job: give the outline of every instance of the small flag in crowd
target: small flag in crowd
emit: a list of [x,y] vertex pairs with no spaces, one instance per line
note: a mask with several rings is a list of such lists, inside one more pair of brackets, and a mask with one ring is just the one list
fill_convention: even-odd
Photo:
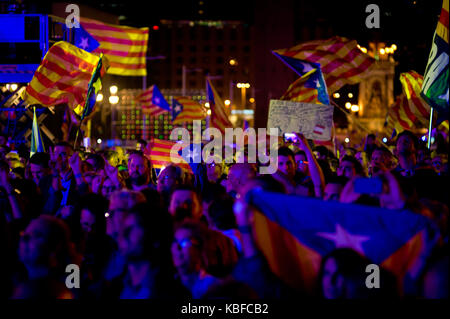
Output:
[[39,127],[37,120],[36,112],[36,108],[34,106],[33,109],[33,119],[32,124],[31,141],[30,158],[37,152],[45,152],[45,150]]
[[360,205],[318,201],[314,199],[252,190],[248,195],[249,204],[255,207],[254,222],[256,241],[265,256],[272,271],[287,284],[295,288],[311,293],[316,286],[322,258],[334,250],[340,248],[350,248],[369,259],[375,264],[379,265],[395,275],[402,290],[416,280],[423,266],[422,261],[430,255],[431,251],[440,239],[439,231],[429,219],[424,216],[404,210],[396,211],[394,215],[391,210],[368,206],[361,207]]
[[422,88],[421,95],[429,105],[438,111],[438,121],[441,122],[447,118],[448,120],[449,110],[449,0],[443,0],[442,7],[439,20],[434,34],[432,46],[425,73]]
[[194,120],[202,120],[206,118],[206,113],[201,105],[197,102],[187,97],[173,97],[172,102],[172,118],[173,124],[180,124],[186,122],[191,122]]
[[338,36],[325,40],[317,40],[300,44],[291,48],[276,50],[273,52],[285,58],[292,58],[309,62],[319,64],[325,80],[328,90],[330,94],[338,90],[346,84],[355,84],[359,82],[368,75],[369,71],[375,60],[368,55],[364,53],[359,49],[355,40],[351,40]]
[[[144,154],[148,157],[154,168],[159,169],[166,167],[171,164],[175,164],[188,171],[191,171],[190,165],[178,154],[178,151],[186,146],[186,145],[172,141],[162,140],[154,138],[150,142],[144,152]],[[180,145],[172,149],[176,145]],[[171,160],[174,159],[174,161]]]
[[210,122],[210,127],[214,127],[218,129],[223,133],[225,132],[225,128],[234,128],[228,117],[226,111],[224,104],[222,100],[215,89],[212,85],[210,80],[207,78],[207,97],[210,104],[211,113]]
[[161,93],[156,85],[152,85],[151,87],[144,91],[136,97],[136,102],[141,105],[143,111],[151,116],[155,117],[160,115],[166,112],[171,110],[169,104]]
[[[65,103],[73,110],[77,109],[81,113],[86,103],[89,85],[102,58],[85,51],[67,42],[61,41],[54,44],[47,52],[23,94],[23,99],[30,104],[40,104],[47,107]],[[103,63],[101,71],[97,78],[96,85],[98,88],[100,75],[102,75],[107,67],[107,63]]]
[[324,133],[325,127],[325,126],[317,124],[314,128],[313,133],[318,135],[322,135]]
[[109,74],[113,74],[125,76],[147,76],[146,65],[146,57],[148,42],[148,28],[135,28],[104,23],[93,19],[80,18],[81,26],[99,43],[99,47],[91,52],[98,54],[103,53],[110,63]]
[[291,84],[286,92],[281,99],[303,102],[314,103],[329,105],[330,103],[327,89],[323,75],[320,69],[320,65],[280,55],[274,52],[275,56],[279,57],[283,62],[293,69],[301,77]]

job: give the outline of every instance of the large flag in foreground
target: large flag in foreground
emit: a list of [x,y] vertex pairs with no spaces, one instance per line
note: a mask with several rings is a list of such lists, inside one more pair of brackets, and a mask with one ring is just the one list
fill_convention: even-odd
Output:
[[438,110],[439,122],[448,118],[449,112],[449,0],[443,0],[441,13],[433,39],[432,47],[425,72],[421,95],[428,103],[432,107]]
[[173,97],[172,102],[172,118],[173,124],[180,124],[186,122],[191,122],[194,120],[202,120],[206,118],[206,113],[201,105],[197,102],[187,97]]
[[[49,49],[24,92],[23,97],[26,102],[30,104],[40,104],[47,107],[65,103],[74,111],[78,110],[78,116],[82,113],[88,97],[88,89],[93,76],[97,76],[96,80],[93,84],[98,90],[100,76],[107,67],[101,63],[102,58],[85,51],[67,42],[61,41],[56,43]],[[98,70],[99,65],[104,67]],[[96,73],[97,69],[99,73]]]
[[143,111],[151,116],[155,117],[160,115],[166,112],[171,110],[170,106],[156,85],[152,85],[151,87],[144,91],[136,97],[136,102],[142,107]]
[[148,28],[135,28],[126,26],[114,25],[91,19],[80,18],[81,26],[99,43],[99,47],[91,52],[97,54],[103,53],[110,63],[109,74],[128,76],[147,76],[146,65],[146,55],[148,43]]
[[227,115],[224,104],[222,100],[215,89],[212,85],[210,80],[207,78],[207,97],[210,104],[211,114],[210,123],[210,127],[214,127],[218,129],[223,133],[225,133],[225,128],[234,128]]
[[322,258],[337,248],[350,248],[370,259],[373,263],[385,268],[396,276],[400,285],[409,286],[419,274],[432,249],[439,241],[439,232],[427,217],[408,211],[393,211],[375,207],[324,201],[303,197],[265,192],[256,190],[249,193],[247,199],[251,205],[257,208],[254,219],[257,243],[265,256],[273,272],[286,283],[295,288],[312,292],[317,282]]
[[188,171],[192,172],[190,165],[179,155],[178,151],[187,146],[185,145],[179,144],[179,147],[172,148],[178,143],[171,141],[157,139],[152,139],[143,153],[148,157],[154,168],[159,169],[166,167],[171,164],[175,164],[179,166]]
[[32,124],[31,141],[30,158],[37,152],[45,152],[45,150],[38,123],[37,121],[36,110],[34,106],[33,108],[33,119]]
[[[355,40],[351,40],[338,36],[325,40],[317,40],[304,43],[295,46],[291,48],[275,50],[274,53],[295,70],[297,68],[292,64],[293,59],[305,61],[318,64],[324,76],[328,90],[330,94],[336,91],[346,84],[356,84],[366,77],[375,61],[372,57],[364,53],[359,49]],[[301,76],[304,74],[295,71]]]

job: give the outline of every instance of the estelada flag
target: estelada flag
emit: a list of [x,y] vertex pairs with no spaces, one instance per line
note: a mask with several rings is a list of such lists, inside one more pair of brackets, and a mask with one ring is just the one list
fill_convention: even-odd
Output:
[[137,96],[135,100],[142,109],[144,113],[148,114],[150,116],[156,117],[165,113],[171,110],[170,106],[156,85],[153,85],[147,89]]
[[448,118],[449,112],[449,0],[443,0],[442,7],[438,23],[435,32],[429,58],[425,72],[421,95],[430,105],[432,107],[437,109],[439,117],[438,116],[439,123]]
[[97,54],[103,53],[111,64],[107,74],[112,74],[126,76],[147,76],[146,65],[146,57],[148,42],[148,28],[136,28],[125,26],[109,24],[93,19],[81,18],[80,21],[82,27],[99,43],[99,47],[91,52]]
[[350,248],[392,273],[397,278],[400,292],[413,286],[421,272],[433,248],[438,244],[441,237],[438,228],[425,216],[405,210],[393,211],[377,207],[318,200],[316,199],[254,190],[247,194],[246,201],[257,210],[254,213],[254,227],[257,245],[266,258],[273,273],[291,287],[311,294],[316,289],[322,258],[334,250],[340,248]]
[[202,106],[197,102],[188,97],[177,96],[172,98],[172,120],[173,124],[180,124],[186,122],[191,122],[195,120],[202,120],[206,118],[206,113]]
[[[375,61],[372,57],[362,52],[358,47],[357,42],[343,37],[336,36],[326,40],[316,40],[300,44],[290,48],[272,51],[277,55],[285,60],[297,59],[313,63],[319,64],[325,80],[328,90],[330,94],[336,91],[346,84],[356,84],[366,77]],[[301,76],[303,75],[296,71]]]
[[224,135],[225,131],[225,128],[233,128],[233,126],[229,119],[223,102],[219,95],[211,83],[211,81],[207,78],[207,97],[210,104],[211,113],[210,122],[210,127],[214,127],[220,130]]
[[188,171],[192,172],[190,165],[178,154],[179,150],[187,146],[187,145],[181,143],[153,138],[147,146],[144,153],[148,158],[152,164],[154,168],[159,169],[166,167],[171,164],[175,164]]
[[[100,57],[85,51],[65,41],[61,41],[56,43],[49,49],[24,92],[22,97],[29,104],[39,104],[47,107],[65,103],[74,111],[79,106],[83,106],[78,108],[82,112],[86,103],[89,85],[100,62]],[[100,75],[104,73],[108,63],[102,63],[103,67],[100,71]]]

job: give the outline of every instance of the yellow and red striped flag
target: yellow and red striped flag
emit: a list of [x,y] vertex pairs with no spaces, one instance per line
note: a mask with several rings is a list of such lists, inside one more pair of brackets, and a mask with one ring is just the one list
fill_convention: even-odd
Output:
[[405,130],[413,130],[419,128],[427,128],[429,119],[431,108],[421,96],[420,93],[423,81],[423,76],[414,71],[410,71],[400,74],[400,81],[402,84],[402,95],[397,98],[395,104],[389,108],[386,121],[386,126],[389,133],[394,129],[398,132]]
[[326,40],[317,40],[304,43],[295,46],[291,48],[277,50],[273,51],[278,55],[320,64],[323,75],[325,79],[328,90],[330,94],[336,91],[346,84],[356,84],[366,77],[375,61],[372,57],[364,53],[359,49],[355,40],[350,40],[343,37],[336,36]]
[[[85,51],[67,42],[61,41],[54,44],[47,52],[23,94],[23,99],[30,104],[40,104],[47,107],[65,103],[74,111],[79,105],[85,105],[89,83],[100,61],[100,57]],[[102,70],[104,72],[106,67],[104,62]]]
[[172,141],[162,140],[154,138],[150,142],[144,152],[144,154],[148,157],[154,168],[160,169],[166,167],[171,164],[175,164],[188,171],[192,172],[190,165],[179,155],[178,151],[187,145],[179,144],[180,147],[172,148],[179,143]]
[[173,124],[180,124],[186,122],[190,122],[194,120],[202,120],[206,118],[206,113],[202,106],[197,102],[191,99],[192,98],[177,96],[179,97],[173,97],[172,102],[172,118]]
[[80,21],[82,27],[93,37],[99,42],[100,46],[91,53],[103,53],[107,58],[110,64],[110,67],[107,73],[112,74],[126,76],[147,76],[146,65],[146,55],[148,43],[148,28],[135,28],[126,26],[114,25],[91,19],[81,18]]
[[214,127],[218,129],[223,133],[225,133],[225,128],[234,128],[227,115],[224,104],[222,100],[215,89],[212,85],[209,79],[207,79],[207,94],[208,100],[210,104],[211,113],[210,122],[210,127]]

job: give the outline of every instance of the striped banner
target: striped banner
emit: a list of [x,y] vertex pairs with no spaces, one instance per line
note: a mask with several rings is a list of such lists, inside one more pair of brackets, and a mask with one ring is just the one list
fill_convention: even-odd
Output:
[[347,84],[355,84],[359,82],[368,75],[369,71],[375,60],[368,55],[364,53],[359,49],[355,40],[351,40],[338,36],[325,40],[318,40],[305,43],[286,49],[275,50],[274,52],[280,55],[316,63],[320,64],[322,72],[324,76],[327,85],[328,91],[331,94]]
[[172,114],[173,124],[180,124],[186,122],[191,122],[194,120],[202,120],[206,118],[206,113],[202,106],[197,102],[191,99],[192,98],[177,96],[179,97],[173,97],[172,104]]
[[[144,154],[148,157],[154,168],[161,169],[166,167],[171,164],[175,164],[179,166],[185,170],[192,172],[191,168],[187,162],[178,154],[178,151],[188,145],[181,144],[171,141],[162,140],[158,139],[152,139],[144,152]],[[178,144],[180,146],[173,147]]]
[[23,99],[30,104],[40,104],[47,107],[65,103],[73,110],[79,105],[84,105],[86,100],[89,83],[94,72],[101,58],[83,50],[67,42],[61,41],[56,43],[49,49],[23,94]]
[[146,57],[148,42],[148,28],[132,28],[132,27],[107,24],[93,19],[81,18],[80,21],[83,28],[98,41],[100,45],[93,53],[102,53],[106,56],[110,63],[109,74],[113,74],[125,76],[147,76],[146,65]]
[[225,128],[233,128],[233,126],[229,119],[225,109],[224,103],[211,83],[209,79],[207,79],[207,94],[208,100],[210,104],[211,114],[210,123],[210,127],[214,127],[220,130],[224,135],[225,131]]

